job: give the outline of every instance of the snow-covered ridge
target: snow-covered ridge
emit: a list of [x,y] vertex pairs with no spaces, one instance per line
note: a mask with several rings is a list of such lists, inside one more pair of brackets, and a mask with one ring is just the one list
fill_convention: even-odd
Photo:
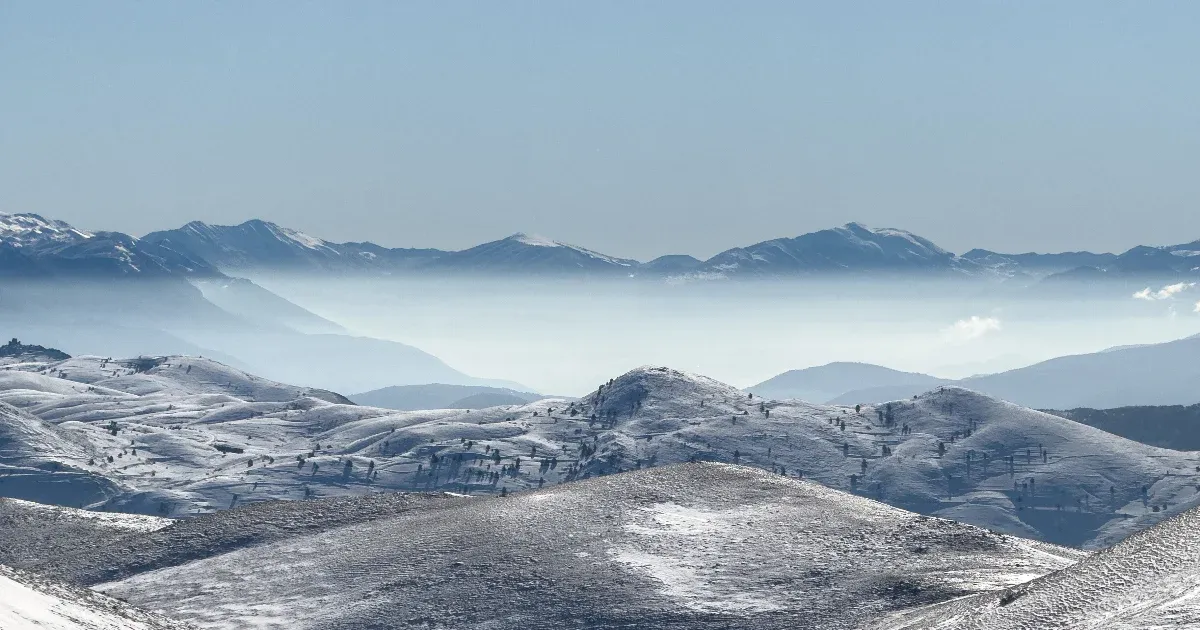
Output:
[[206,263],[166,247],[162,247],[116,232],[87,232],[73,228],[65,222],[47,219],[33,214],[0,214],[0,253],[9,274],[42,278],[60,275],[91,277],[160,276],[173,275],[201,277],[215,275],[215,270]]
[[629,267],[639,264],[635,261],[608,256],[582,247],[550,239],[542,236],[523,233],[516,233],[508,239],[522,244],[536,247],[567,248],[585,255],[617,265]]
[[18,248],[31,247],[51,243],[69,243],[92,238],[92,234],[75,228],[62,221],[46,219],[36,214],[24,213],[26,214],[0,214],[0,241]]

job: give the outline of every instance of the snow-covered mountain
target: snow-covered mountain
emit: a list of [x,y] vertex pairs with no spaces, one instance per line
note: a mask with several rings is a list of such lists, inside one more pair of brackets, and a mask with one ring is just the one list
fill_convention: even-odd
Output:
[[1046,276],[1050,281],[1093,282],[1112,279],[1194,276],[1200,274],[1200,241],[1172,246],[1137,246],[1119,255],[1087,252],[1004,254],[978,248],[958,256],[911,232],[889,228],[870,228],[859,223],[729,249],[703,262],[687,255],[666,255],[645,263],[604,254],[579,246],[524,233],[458,251],[384,247],[368,242],[335,243],[257,218],[229,227],[194,221],[177,229],[155,232],[138,239],[112,232],[88,233],[32,214],[0,215],[0,271],[16,276],[54,273],[219,276],[219,272],[267,271],[393,274],[399,273],[606,274],[654,278],[670,277],[715,279],[781,277],[853,273],[1016,279],[1028,284]]
[[191,256],[174,249],[115,232],[85,232],[60,221],[46,219],[34,214],[0,214],[0,275],[11,277],[78,277],[91,278],[184,276],[205,277],[220,276],[219,272],[201,258]]
[[334,243],[263,220],[251,220],[235,226],[209,225],[196,220],[178,229],[149,233],[142,240],[189,253],[205,260],[214,266],[229,271],[265,269],[303,272],[369,270],[387,271],[415,266],[441,256],[444,252],[431,249],[388,249],[369,243]]
[[637,261],[612,257],[577,246],[539,236],[522,233],[517,233],[506,238],[479,245],[462,251],[450,252],[428,263],[425,267],[430,270],[443,271],[470,272],[480,274],[518,272],[536,274],[553,274],[581,272],[615,274],[634,274],[640,265]]
[[792,238],[774,239],[749,246],[732,249],[717,255],[705,262],[703,270],[730,275],[783,275],[840,272],[902,272],[973,273],[982,270],[975,262],[960,258],[929,241],[904,230],[892,229],[873,229],[858,223],[849,223],[841,227],[817,231]]
[[757,398],[711,379],[662,368],[641,368],[620,377],[579,401],[552,399],[480,410],[454,409],[407,412],[348,405],[334,395],[268,383],[208,361],[175,356],[148,363],[81,357],[66,363],[14,366],[0,379],[0,399],[19,422],[0,457],[0,468],[8,469],[0,494],[50,503],[169,515],[218,510],[251,501],[365,494],[385,490],[443,490],[472,495],[519,491],[625,471],[699,459],[738,463],[809,479],[908,509],[1062,544],[1097,545],[1119,539],[1197,501],[1195,454],[1150,447],[1056,416],[1026,409],[963,389],[947,388],[906,400],[860,409]]

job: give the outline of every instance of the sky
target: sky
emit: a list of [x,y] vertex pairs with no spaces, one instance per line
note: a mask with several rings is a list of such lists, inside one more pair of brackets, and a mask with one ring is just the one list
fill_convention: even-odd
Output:
[[462,248],[523,230],[642,260],[672,252],[707,257],[727,248],[853,222],[912,230],[957,253],[978,246],[999,251],[1123,250],[1133,245],[1187,242],[1200,238],[1200,178],[1195,175],[1200,137],[1200,86],[1193,67],[1200,54],[1200,2],[814,2],[638,1],[578,2],[86,2],[0,1],[0,212],[34,212],[89,228],[141,234],[195,220],[225,224],[264,218],[331,240],[371,240],[384,245]]

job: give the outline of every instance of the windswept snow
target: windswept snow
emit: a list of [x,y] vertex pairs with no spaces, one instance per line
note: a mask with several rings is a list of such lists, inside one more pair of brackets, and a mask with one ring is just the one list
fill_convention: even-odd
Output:
[[170,620],[158,615],[142,611],[124,603],[83,588],[66,586],[0,565],[0,627],[4,630],[187,630],[188,625]]
[[1014,584],[1069,564],[1080,556],[1076,552],[909,513],[807,482],[742,467],[700,464],[639,471],[507,497],[447,500],[435,509],[416,509],[345,526],[244,547],[177,566],[137,574],[97,588],[207,628],[307,629],[409,627],[470,628],[548,627],[763,628],[847,628],[912,605]]

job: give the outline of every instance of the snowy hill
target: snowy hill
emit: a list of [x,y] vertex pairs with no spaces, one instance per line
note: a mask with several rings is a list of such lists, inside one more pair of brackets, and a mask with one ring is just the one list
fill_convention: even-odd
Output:
[[1027,409],[967,390],[947,388],[895,403],[860,409],[753,398],[729,385],[665,368],[639,368],[577,401],[554,399],[478,410],[452,409],[405,412],[343,404],[336,395],[270,383],[212,363],[175,357],[145,363],[106,363],[93,357],[4,375],[0,396],[18,422],[0,461],[38,483],[0,483],[0,494],[51,503],[171,516],[224,509],[246,502],[326,496],[352,496],[388,490],[441,490],[472,495],[519,491],[631,470],[697,460],[738,463],[805,478],[921,513],[946,516],[999,531],[1065,544],[1096,546],[1120,539],[1196,502],[1198,455],[1150,447],[1063,418]]
[[798,399],[815,402],[826,402],[848,392],[869,387],[907,387],[921,392],[950,381],[923,374],[904,372],[880,366],[862,363],[835,362],[821,366],[785,372],[744,390],[765,397],[783,399]]
[[203,260],[170,248],[114,232],[90,233],[76,229],[61,221],[49,220],[34,214],[0,214],[0,275],[41,278],[47,277],[100,278],[189,276],[202,277],[220,276],[219,272]]
[[150,613],[84,588],[65,585],[0,565],[0,628],[7,630],[186,630],[192,626]]
[[[0,374],[0,398],[4,389],[12,390],[22,386],[54,393],[69,393],[60,389],[63,382],[89,385],[88,392],[109,395],[119,392],[141,397],[149,396],[174,397],[211,394],[233,396],[249,402],[285,402],[305,397],[310,397],[337,404],[352,404],[349,400],[338,394],[324,390],[286,385],[258,377],[209,359],[177,356],[151,357],[117,360],[91,356],[83,356],[56,362],[11,366]],[[83,389],[72,385],[69,391],[78,392]],[[41,379],[36,385],[23,379]],[[20,381],[21,385],[14,386],[13,381]]]
[[[926,518],[810,483],[741,467],[701,464],[644,470],[506,497],[444,500],[354,523],[270,538],[229,549],[218,540],[213,551],[204,551],[204,537],[180,532],[179,541],[195,547],[192,561],[141,564],[136,574],[96,588],[209,629],[273,628],[432,627],[457,628],[538,627],[587,628],[632,627],[679,628],[851,628],[897,609],[1015,584],[1072,563],[1079,553],[939,519]],[[154,557],[173,535],[168,527],[143,544],[130,539],[125,558]],[[272,505],[255,506],[265,516]]]
[[194,255],[221,269],[234,270],[272,269],[298,272],[325,271],[345,271],[371,269],[393,269],[418,264],[440,256],[443,252],[427,249],[386,249],[370,243],[334,243],[266,221],[251,220],[235,226],[210,225],[196,221],[177,229],[146,234],[144,240]]
[[1129,630],[1154,628],[1200,629],[1200,601],[1197,597],[1197,582],[1200,575],[1200,510],[1193,509],[1127,539],[1072,566],[1022,585],[982,595],[968,597],[898,616],[876,626],[875,630],[995,630],[1015,628],[1039,628]]

